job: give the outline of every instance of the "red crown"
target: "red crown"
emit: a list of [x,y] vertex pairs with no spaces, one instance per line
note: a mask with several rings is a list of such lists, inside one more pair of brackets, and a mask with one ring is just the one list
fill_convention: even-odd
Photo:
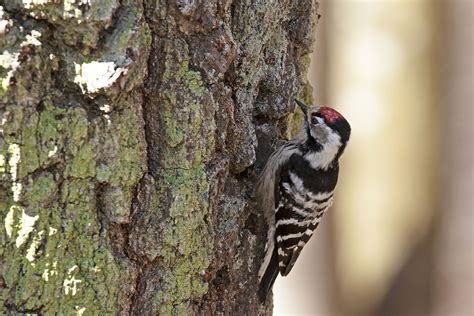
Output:
[[332,108],[331,108],[327,106],[321,106],[319,110],[319,113],[322,115],[326,122],[333,124],[336,120],[340,119],[344,119],[344,117],[338,112]]

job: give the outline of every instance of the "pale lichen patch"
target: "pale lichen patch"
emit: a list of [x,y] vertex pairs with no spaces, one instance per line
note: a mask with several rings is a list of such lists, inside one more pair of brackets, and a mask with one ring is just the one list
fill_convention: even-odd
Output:
[[0,155],[0,173],[4,173],[6,170],[6,163],[5,156],[1,154]]
[[82,283],[82,280],[76,279],[75,275],[73,275],[74,272],[79,270],[79,268],[77,265],[73,265],[67,272],[68,276],[69,277],[65,279],[63,283],[65,294],[65,295],[69,295],[70,294],[73,296],[75,296],[78,290],[78,284]]
[[[1,84],[1,88],[5,91],[7,90],[14,75],[17,69],[20,65],[20,59],[21,51],[23,47],[31,45],[36,46],[41,46],[41,42],[37,39],[41,37],[41,33],[33,29],[30,34],[27,34],[21,44],[12,50],[13,52],[7,50],[3,51],[0,55],[0,67],[8,71],[4,77],[0,78]],[[6,25],[1,19],[0,22],[0,34],[4,33]]]
[[57,233],[57,229],[52,227],[49,227],[49,234],[47,235],[51,236]]
[[[90,5],[92,1],[88,0],[63,0],[62,3],[62,19],[71,19],[73,18],[78,19],[82,16],[82,12],[79,6],[87,4]],[[31,17],[40,18],[46,15],[46,12],[42,10],[38,10],[43,6],[43,7],[49,3],[55,3],[58,1],[50,0],[23,0],[22,2],[25,9],[37,9],[37,12],[30,12]],[[55,19],[53,16],[52,18],[54,21]]]
[[0,67],[4,68],[5,70],[9,70],[4,78],[0,78],[1,82],[1,86],[3,90],[7,90],[8,87],[10,83],[10,81],[19,65],[20,65],[19,58],[20,53],[11,53],[7,50],[6,50],[1,54],[0,55]]
[[111,109],[110,105],[109,104],[105,104],[99,107],[99,109],[105,113],[110,113]]
[[8,149],[9,155],[9,162],[8,160],[9,167],[9,171],[13,182],[11,188],[11,189],[13,193],[13,199],[16,203],[17,202],[19,201],[22,189],[22,184],[18,182],[16,182],[18,175],[18,165],[21,159],[20,150],[20,146],[17,144],[10,144]]
[[9,211],[6,216],[4,222],[6,232],[8,237],[10,238],[12,237],[13,229],[15,225],[15,208],[18,208],[18,206],[11,206]]
[[13,21],[9,19],[5,19],[3,18],[4,14],[4,11],[2,6],[0,6],[0,35],[4,35],[7,31],[7,26],[11,26],[13,23]]
[[18,235],[16,239],[16,244],[17,248],[18,248],[26,242],[31,232],[33,231],[35,222],[37,221],[39,217],[38,215],[34,216],[30,216],[26,214],[25,210],[21,208],[22,213],[19,225],[18,224],[19,228]]
[[22,190],[22,184],[18,182],[14,182],[12,185],[13,199],[16,202],[18,202],[20,198]]
[[6,117],[8,113],[8,111],[5,111],[2,116],[2,117],[0,121],[0,126],[3,128],[0,128],[0,133],[4,134],[3,127],[7,122],[7,118]]
[[[64,0],[63,12],[63,18],[65,19],[70,18],[74,18],[78,19],[82,16],[82,12],[79,8],[80,5],[87,5],[85,4],[91,5],[90,0],[78,0],[80,1],[72,0]],[[77,23],[81,23],[80,19]]]
[[73,296],[75,296],[78,290],[78,285],[83,281],[79,279],[76,279],[75,275],[71,274],[80,268],[76,265],[73,265],[68,271],[68,278],[65,279],[63,283],[64,291],[65,291],[65,295],[69,295],[70,294]]
[[50,158],[54,156],[57,152],[58,148],[56,144],[53,149],[49,151],[48,152],[48,158]]
[[76,311],[76,315],[79,316],[83,315],[83,313],[84,313],[86,309],[85,307],[75,306]]
[[92,61],[94,62],[79,64],[75,64],[75,69],[76,75],[73,81],[80,86],[83,93],[94,93],[99,91],[100,89],[110,87],[121,75],[126,73],[127,69],[116,66],[114,62],[102,62]]
[[27,34],[25,37],[25,39],[21,44],[20,46],[23,47],[28,45],[41,46],[41,42],[37,39],[40,37],[41,37],[41,33],[35,30],[33,30],[32,29],[31,34]]
[[47,282],[49,281],[49,269],[44,269],[44,270],[41,276],[43,277],[41,278]]
[[[42,274],[46,274],[46,278],[49,279],[48,275],[49,276],[53,276],[58,275],[57,266],[57,261],[54,261],[51,269],[45,269],[45,272]],[[46,263],[47,268],[49,265],[49,263]]]
[[40,245],[42,241],[44,233],[44,231],[40,231],[33,239],[33,240],[29,248],[28,249],[25,257],[29,262],[33,262],[35,260],[35,256],[36,252]]
[[20,161],[20,146],[17,144],[15,144],[14,143],[9,145],[8,151],[10,156],[9,161],[9,168],[11,176],[11,180],[16,181],[18,172],[18,165]]
[[79,285],[82,281],[78,279],[75,278],[75,276],[71,276],[69,279],[65,279],[63,283],[65,294],[65,295],[69,295],[70,294],[73,296],[75,296],[78,290],[78,283]]
[[[17,248],[23,245],[27,240],[31,232],[33,231],[35,222],[38,220],[39,216],[30,216],[26,213],[24,209],[17,205],[11,205],[10,209],[5,218],[4,224],[6,232],[9,238],[12,238],[15,227],[19,231],[15,242]],[[21,217],[18,215],[21,211]]]
[[69,275],[79,268],[77,265],[75,265],[71,267],[68,271],[68,275]]
[[[49,262],[45,263],[45,268],[42,274],[42,279],[46,281],[46,282],[49,281],[50,277],[57,275],[58,275],[57,266],[57,261],[54,261],[51,268],[48,267],[50,267],[50,263]],[[49,254],[46,254],[46,257],[49,257]]]
[[52,0],[23,0],[22,2],[25,8],[28,9],[32,8],[35,5],[41,5],[46,4],[50,2],[52,2]]

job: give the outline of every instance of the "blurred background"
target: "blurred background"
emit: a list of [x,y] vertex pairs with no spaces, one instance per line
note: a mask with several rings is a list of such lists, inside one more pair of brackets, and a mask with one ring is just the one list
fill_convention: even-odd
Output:
[[417,0],[358,1],[322,0],[319,11],[322,15],[318,26],[309,77],[312,84],[315,103],[332,105],[342,112],[352,125],[353,133],[348,149],[342,158],[340,180],[336,192],[334,206],[325,218],[289,276],[277,279],[274,289],[274,315],[474,315],[473,197],[474,193],[474,92],[474,1],[453,0],[441,1]]

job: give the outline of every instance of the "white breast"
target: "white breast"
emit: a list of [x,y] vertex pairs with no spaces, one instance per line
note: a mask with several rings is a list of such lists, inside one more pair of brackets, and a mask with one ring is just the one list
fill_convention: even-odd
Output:
[[317,152],[312,152],[305,155],[304,154],[304,158],[309,162],[311,167],[315,169],[321,169],[326,170],[329,166],[334,160],[342,144],[340,136],[336,133],[331,131],[327,136],[326,142],[321,146],[323,146],[321,150]]

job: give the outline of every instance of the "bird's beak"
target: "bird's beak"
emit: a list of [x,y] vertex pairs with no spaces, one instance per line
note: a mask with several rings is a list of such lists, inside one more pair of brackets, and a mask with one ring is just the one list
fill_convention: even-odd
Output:
[[303,103],[296,99],[295,100],[295,101],[297,104],[301,109],[305,116],[307,116],[307,111],[308,107]]

